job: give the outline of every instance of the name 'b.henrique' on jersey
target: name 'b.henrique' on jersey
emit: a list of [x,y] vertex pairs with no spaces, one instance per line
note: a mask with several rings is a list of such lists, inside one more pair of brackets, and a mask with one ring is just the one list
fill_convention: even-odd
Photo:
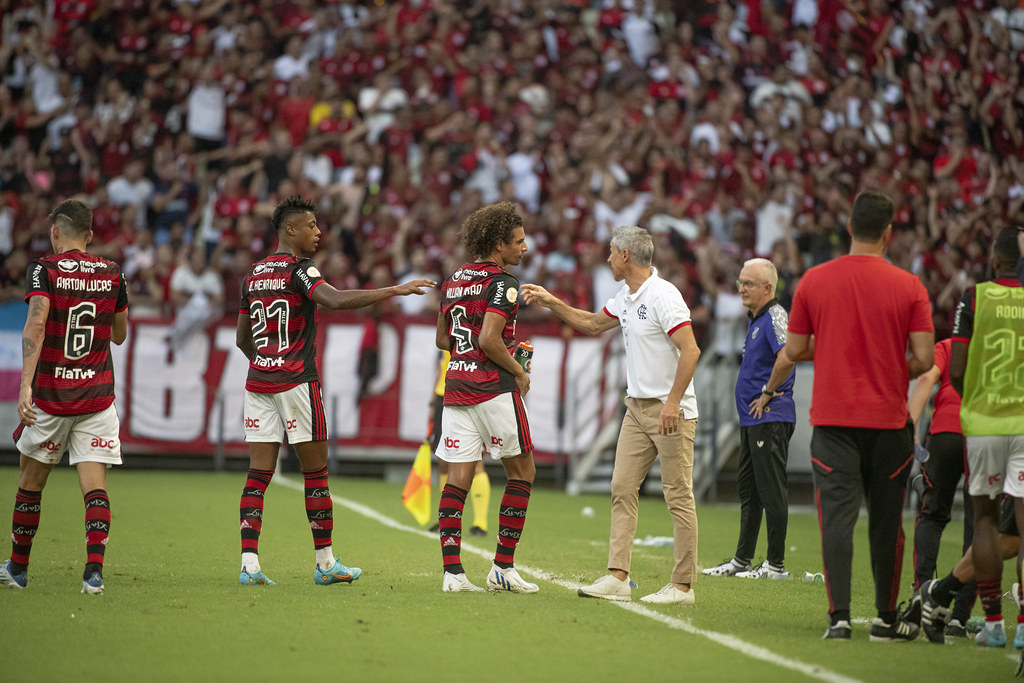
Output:
[[306,382],[318,381],[316,362],[316,338],[317,306],[311,297],[314,290],[325,281],[311,259],[301,259],[293,255],[278,253],[257,262],[243,282],[240,300],[240,313],[249,315],[252,321],[252,329],[257,352],[250,360],[246,389],[255,393],[281,393]]
[[109,349],[115,314],[125,310],[128,304],[126,283],[118,264],[77,250],[70,250],[60,254],[43,257],[32,262],[28,270],[26,300],[36,295],[47,296],[50,306],[45,326],[45,334],[33,385],[33,401],[49,415],[83,415],[103,411],[114,402],[114,378]]
[[449,338],[451,358],[446,371],[445,405],[476,405],[501,394],[516,391],[515,377],[490,360],[479,346],[480,331],[486,311],[497,313],[506,319],[501,338],[510,353],[514,350],[519,281],[498,265],[488,262],[472,262],[462,265],[441,287],[441,313],[449,323]]

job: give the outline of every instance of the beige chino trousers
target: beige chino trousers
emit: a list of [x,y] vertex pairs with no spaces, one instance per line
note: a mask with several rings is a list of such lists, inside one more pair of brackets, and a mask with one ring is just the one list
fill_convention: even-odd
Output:
[[661,458],[661,475],[665,500],[673,522],[674,536],[674,565],[671,582],[690,585],[696,577],[698,524],[692,488],[692,476],[696,419],[685,420],[680,410],[678,431],[674,434],[658,435],[659,416],[663,403],[657,399],[637,399],[626,397],[626,409],[617,444],[611,488],[611,521],[608,568],[630,571],[632,550],[637,527],[639,488],[657,457]]

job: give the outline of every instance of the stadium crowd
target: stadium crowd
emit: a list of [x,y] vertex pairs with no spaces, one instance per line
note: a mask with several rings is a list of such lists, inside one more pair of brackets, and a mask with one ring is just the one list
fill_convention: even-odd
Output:
[[[316,261],[327,279],[338,288],[377,287],[418,278],[441,279],[463,260],[456,239],[463,218],[484,204],[511,198],[524,208],[530,242],[519,279],[543,285],[574,306],[594,311],[615,292],[605,258],[610,229],[627,223],[649,227],[659,240],[657,266],[689,302],[702,344],[711,324],[741,320],[736,337],[741,344],[746,314],[733,285],[744,259],[763,255],[777,264],[784,306],[806,268],[847,252],[846,218],[854,195],[865,188],[883,191],[899,206],[889,258],[922,279],[932,299],[937,338],[948,336],[959,293],[984,276],[989,245],[1002,226],[1021,220],[1024,180],[1020,74],[1024,13],[1015,0],[768,0],[746,2],[671,0],[342,0],[274,2],[270,0],[14,0],[2,17],[0,57],[0,242],[3,300],[22,299],[26,263],[48,250],[46,214],[61,199],[78,196],[94,207],[94,251],[124,264],[134,315],[172,314],[205,286],[208,302],[236,316],[239,284],[248,266],[275,247],[269,216],[281,198],[297,193],[315,200],[323,233]],[[412,314],[437,309],[430,297],[409,297],[390,304]],[[724,334],[717,353],[737,351]]]

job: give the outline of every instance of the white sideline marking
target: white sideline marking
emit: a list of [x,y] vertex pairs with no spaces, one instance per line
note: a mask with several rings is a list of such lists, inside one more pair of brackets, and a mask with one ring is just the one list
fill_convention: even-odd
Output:
[[[754,645],[735,636],[695,627],[689,619],[683,619],[666,615],[636,603],[606,601],[611,604],[662,623],[672,628],[706,638],[717,644],[735,651],[743,655],[798,672],[812,678],[833,683],[860,683],[859,679],[851,678],[815,665],[784,657],[762,647]],[[412,527],[385,516],[370,507],[332,494],[331,499],[336,505],[350,510],[392,529],[415,534],[436,541],[435,534],[418,528]],[[547,571],[517,563],[516,569],[533,577],[539,578],[575,592],[582,584],[560,579]],[[463,540],[462,549],[488,560],[493,559],[493,552],[472,545]],[[271,481],[299,491],[304,491],[304,485],[279,475]]]

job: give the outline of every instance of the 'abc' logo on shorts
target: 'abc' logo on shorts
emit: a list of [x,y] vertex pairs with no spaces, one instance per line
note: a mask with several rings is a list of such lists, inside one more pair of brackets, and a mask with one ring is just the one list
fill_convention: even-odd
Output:
[[51,440],[49,440],[39,445],[40,450],[44,450],[51,453],[59,451],[61,448],[61,443],[55,443]]
[[445,447],[451,449],[458,449],[460,441],[457,439],[452,439],[445,437],[444,442]]
[[293,419],[291,420],[286,420],[286,429],[289,431],[293,431],[297,429],[297,419]]
[[115,439],[104,439],[95,437],[91,440],[90,447],[94,448],[113,449],[118,446],[118,441]]
[[255,430],[260,428],[259,419],[257,418],[244,418],[244,426],[247,430],[251,429]]
[[499,448],[503,447],[503,441],[501,438],[493,437],[493,435],[490,439],[491,443],[491,445],[496,446]]

